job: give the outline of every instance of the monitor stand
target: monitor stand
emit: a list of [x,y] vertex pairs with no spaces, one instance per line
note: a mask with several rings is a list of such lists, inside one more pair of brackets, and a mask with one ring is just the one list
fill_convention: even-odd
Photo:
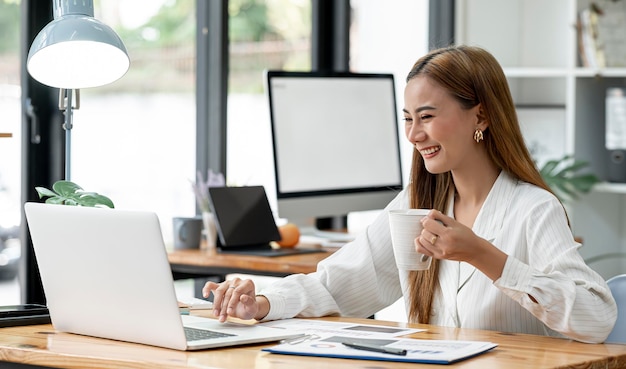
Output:
[[348,224],[347,215],[342,216],[328,217],[320,218],[316,218],[315,223],[316,229],[323,231],[333,231],[346,232],[348,227],[347,224]]
[[347,233],[347,215],[343,216],[310,219],[307,221],[290,221],[299,226],[301,235],[313,242],[318,242],[324,246],[339,246],[353,240],[354,239],[354,235]]

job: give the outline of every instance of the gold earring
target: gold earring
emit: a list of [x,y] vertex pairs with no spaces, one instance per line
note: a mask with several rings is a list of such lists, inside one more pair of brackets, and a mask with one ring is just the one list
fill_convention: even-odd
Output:
[[483,133],[480,129],[477,128],[474,133],[474,140],[478,143],[480,143],[483,139],[484,138]]

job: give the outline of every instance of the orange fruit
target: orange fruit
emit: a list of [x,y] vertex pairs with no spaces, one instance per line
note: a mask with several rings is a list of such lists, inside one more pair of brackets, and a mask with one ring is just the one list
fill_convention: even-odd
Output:
[[300,236],[300,232],[298,226],[292,223],[288,223],[278,227],[281,238],[277,243],[280,247],[287,248],[294,247],[298,244]]

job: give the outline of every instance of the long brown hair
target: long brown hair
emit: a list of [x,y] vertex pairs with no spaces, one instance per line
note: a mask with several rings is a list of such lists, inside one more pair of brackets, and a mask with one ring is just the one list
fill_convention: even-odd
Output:
[[[406,78],[407,82],[418,76],[425,76],[449,92],[464,109],[471,109],[480,103],[489,125],[483,133],[484,141],[479,144],[485,144],[488,155],[498,168],[507,172],[514,178],[536,185],[548,191],[552,192],[540,175],[525,145],[517,117],[515,108],[505,75],[497,60],[488,52],[481,48],[468,46],[452,46],[432,51],[417,61]],[[414,150],[409,186],[410,208],[431,208],[446,212],[451,194],[455,193],[455,186],[451,173],[432,174],[427,171],[422,158],[418,151]],[[438,260],[433,260],[431,268],[425,271],[410,271],[409,276],[409,322],[429,323],[433,299],[438,283]]]

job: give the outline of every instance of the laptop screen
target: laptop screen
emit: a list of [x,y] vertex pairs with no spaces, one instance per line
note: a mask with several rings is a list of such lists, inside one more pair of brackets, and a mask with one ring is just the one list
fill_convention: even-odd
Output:
[[271,241],[277,241],[281,238],[263,186],[249,186],[245,187],[215,187],[209,188],[209,198],[211,208],[215,217],[220,246],[223,249],[254,246],[267,247]]

